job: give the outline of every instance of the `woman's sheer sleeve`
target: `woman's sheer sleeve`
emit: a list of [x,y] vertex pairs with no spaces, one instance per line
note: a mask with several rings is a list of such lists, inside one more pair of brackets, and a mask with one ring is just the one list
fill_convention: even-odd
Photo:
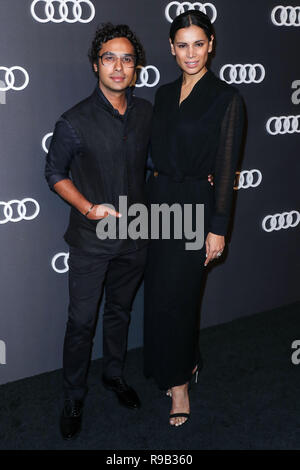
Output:
[[211,220],[210,232],[219,235],[226,235],[228,228],[230,217],[236,168],[240,154],[241,145],[245,116],[244,105],[240,94],[236,91],[228,105],[221,125],[221,130],[214,168],[214,208]]

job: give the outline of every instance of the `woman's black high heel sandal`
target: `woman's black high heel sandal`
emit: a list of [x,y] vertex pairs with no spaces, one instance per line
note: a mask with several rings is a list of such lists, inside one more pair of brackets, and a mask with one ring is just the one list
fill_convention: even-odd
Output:
[[[189,381],[188,390],[191,390],[192,386],[192,384],[195,384],[195,386],[198,382],[199,367],[197,364],[197,368],[193,374],[190,380]],[[172,397],[172,393],[170,389],[166,391],[166,395],[170,397]]]
[[189,390],[191,389],[193,384],[195,385],[199,382],[198,381],[199,368],[197,364],[197,368],[196,370],[193,374],[192,378],[190,379],[188,388]]
[[[169,415],[169,419],[173,418],[182,417],[186,418],[186,419],[182,424],[178,425],[169,425],[177,427],[182,425],[186,423],[188,420],[190,416],[190,413],[186,413],[182,412],[180,413],[174,413]],[[197,363],[197,367],[191,378],[188,383],[188,389],[189,391],[192,387],[192,384],[197,384],[198,382],[199,366]],[[166,395],[172,397],[172,393],[171,390],[167,390]]]
[[187,418],[186,421],[183,421],[185,422],[179,425],[172,425],[170,426],[177,427],[178,427],[186,423],[188,420],[190,416],[190,413],[185,413],[181,412],[183,413],[174,413],[169,415],[170,420],[171,418],[182,417]]

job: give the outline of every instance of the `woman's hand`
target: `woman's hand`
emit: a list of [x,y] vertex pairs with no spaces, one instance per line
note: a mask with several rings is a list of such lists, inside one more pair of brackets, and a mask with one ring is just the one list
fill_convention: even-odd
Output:
[[225,246],[225,237],[221,235],[217,235],[210,232],[208,234],[205,242],[206,246],[206,260],[204,264],[204,266],[208,266],[206,265],[211,261],[216,258],[218,258],[217,253],[222,252]]
[[208,175],[208,180],[211,185],[213,186],[214,184],[213,179],[213,175],[211,174]]
[[120,218],[122,215],[118,212],[113,209],[108,207],[104,205],[94,205],[93,209],[90,212],[87,216],[88,219],[93,220],[97,220],[102,219],[110,215]]

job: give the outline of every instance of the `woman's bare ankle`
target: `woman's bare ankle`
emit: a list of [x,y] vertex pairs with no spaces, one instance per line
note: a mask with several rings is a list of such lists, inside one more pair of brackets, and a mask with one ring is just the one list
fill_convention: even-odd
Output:
[[181,385],[173,387],[170,389],[172,394],[180,394],[184,393],[188,391],[188,383],[186,383]]

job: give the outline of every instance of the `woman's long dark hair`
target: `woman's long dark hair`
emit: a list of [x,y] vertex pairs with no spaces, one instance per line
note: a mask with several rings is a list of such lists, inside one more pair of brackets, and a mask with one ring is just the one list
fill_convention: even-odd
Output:
[[170,28],[169,36],[173,44],[175,37],[177,31],[182,28],[186,28],[192,25],[196,25],[203,29],[205,33],[209,40],[211,39],[211,35],[214,34],[212,24],[209,18],[206,14],[201,11],[197,10],[188,10],[176,17],[173,21]]

